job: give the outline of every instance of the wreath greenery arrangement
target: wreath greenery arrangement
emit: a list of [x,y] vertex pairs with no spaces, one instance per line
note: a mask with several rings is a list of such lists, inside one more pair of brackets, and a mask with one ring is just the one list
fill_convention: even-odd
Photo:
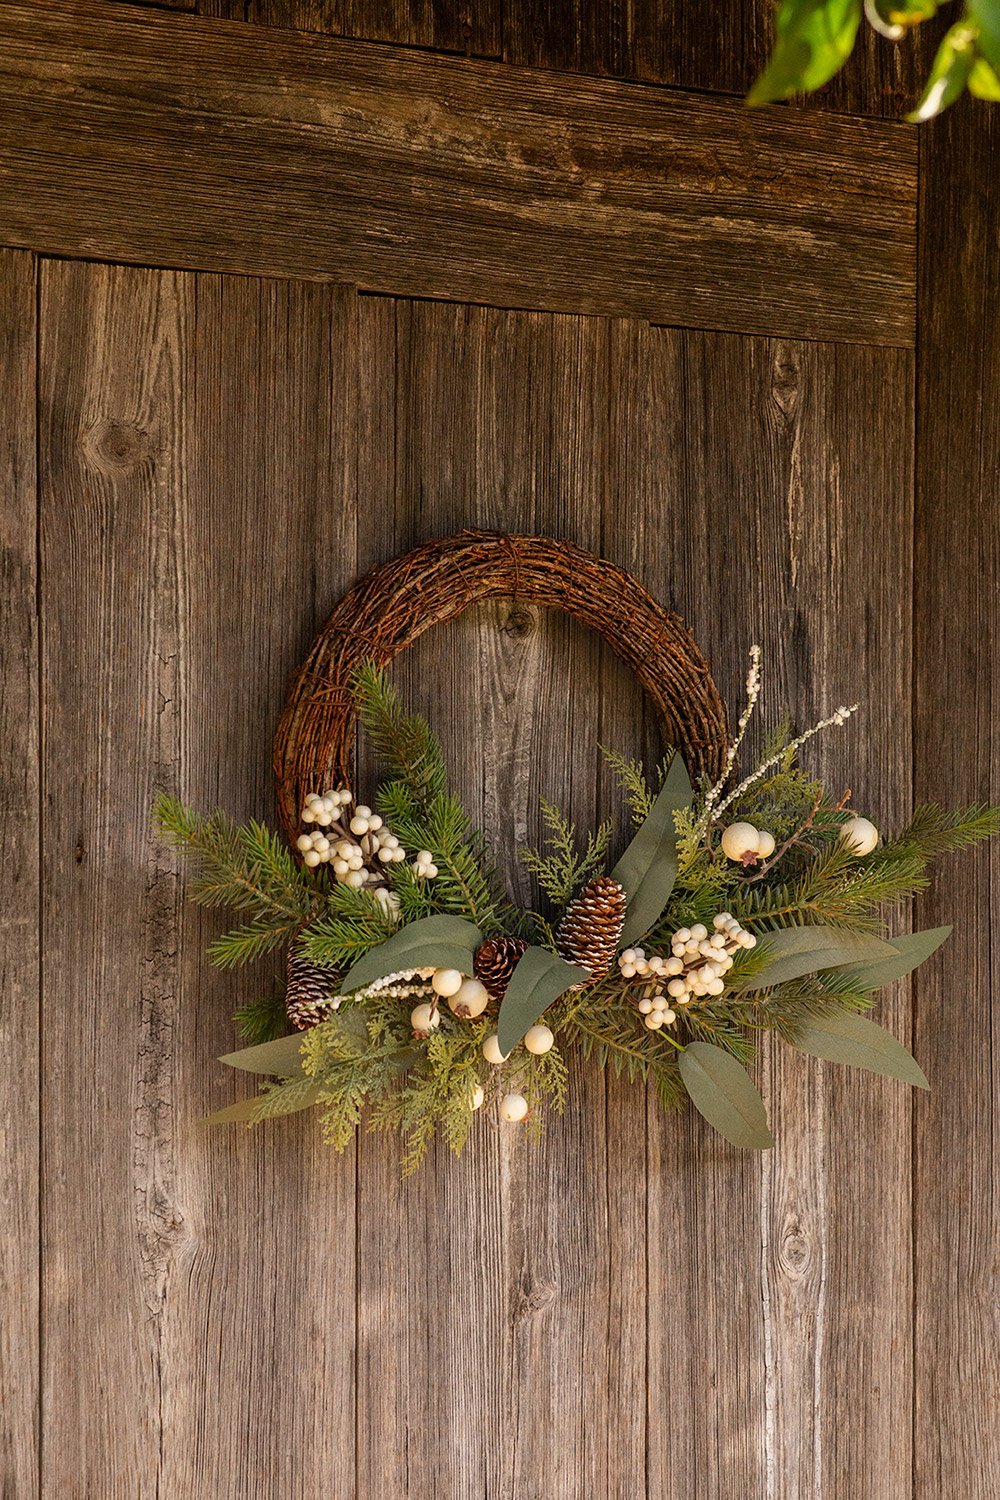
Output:
[[[885,838],[850,806],[850,793],[835,798],[799,764],[799,750],[815,733],[845,723],[857,706],[843,707],[798,737],[782,724],[767,738],[759,764],[741,777],[736,761],[760,692],[760,652],[752,649],[745,706],[735,733],[693,776],[677,750],[649,777],[638,763],[606,750],[630,814],[632,839],[612,863],[613,823],[581,837],[557,808],[543,803],[548,843],[524,854],[544,899],[545,911],[518,911],[507,898],[488,846],[449,787],[441,748],[428,722],[406,710],[374,656],[350,668],[351,703],[340,702],[338,724],[356,711],[387,772],[370,805],[357,802],[345,780],[303,790],[288,841],[254,821],[237,828],[221,811],[202,817],[166,793],[156,801],[157,826],[194,865],[191,897],[201,904],[234,908],[243,919],[209,950],[213,963],[228,969],[281,947],[287,948],[287,992],[250,1004],[235,1017],[247,1046],[221,1060],[264,1077],[261,1092],[208,1118],[251,1123],[317,1106],[326,1140],[343,1150],[361,1123],[402,1132],[404,1173],[419,1167],[437,1130],[458,1153],[483,1110],[538,1132],[547,1108],[562,1110],[573,1052],[653,1088],[665,1109],[690,1102],[736,1146],[763,1148],[772,1144],[762,1100],[746,1068],[760,1033],[770,1031],[802,1051],[926,1087],[926,1079],[906,1048],[866,1016],[880,988],[910,972],[946,939],[949,928],[885,938],[884,914],[925,887],[935,857],[1000,832],[1000,809],[977,805],[954,812],[921,806],[901,833]],[[464,535],[462,547],[506,557],[511,538]],[[330,680],[309,673],[308,694],[323,700]],[[450,538],[408,558],[449,556]],[[516,539],[528,552],[555,545],[548,539]],[[279,766],[289,745],[279,734]]]

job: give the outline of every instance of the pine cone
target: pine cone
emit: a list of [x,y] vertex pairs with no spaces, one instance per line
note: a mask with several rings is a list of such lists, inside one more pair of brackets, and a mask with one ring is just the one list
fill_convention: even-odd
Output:
[[474,958],[474,973],[495,1001],[502,999],[517,963],[529,945],[522,939],[511,936],[502,936],[498,938],[485,940],[476,950]]
[[594,980],[601,980],[611,971],[624,925],[626,910],[626,895],[621,885],[611,877],[601,876],[591,881],[571,902],[556,933],[556,947],[563,958],[588,970]]
[[338,991],[339,978],[335,971],[315,965],[293,945],[288,951],[286,971],[286,1008],[289,1019],[296,1029],[307,1030],[325,1020],[331,1009],[331,1003]]

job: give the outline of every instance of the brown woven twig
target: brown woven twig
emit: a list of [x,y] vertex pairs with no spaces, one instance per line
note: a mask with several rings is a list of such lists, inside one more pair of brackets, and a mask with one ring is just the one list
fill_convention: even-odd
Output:
[[728,739],[726,712],[705,660],[681,618],[659,605],[635,579],[619,568],[565,540],[470,530],[426,544],[370,572],[344,595],[315,640],[290,689],[275,738],[275,764],[282,822],[290,836],[297,828],[304,793],[352,779],[351,754],[355,713],[351,684],[354,671],[364,658],[384,666],[431,626],[455,618],[469,606],[497,596],[511,596],[564,611],[602,636],[639,679],[659,716],[666,741],[680,749],[692,774],[719,775]]

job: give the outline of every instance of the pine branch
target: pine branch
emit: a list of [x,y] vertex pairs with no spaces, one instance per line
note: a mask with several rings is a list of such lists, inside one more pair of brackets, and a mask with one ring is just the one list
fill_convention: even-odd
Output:
[[208,948],[209,960],[216,968],[227,969],[244,965],[253,961],[292,939],[301,925],[298,920],[277,920],[265,918],[230,930],[213,940]]
[[315,886],[276,837],[254,821],[239,828],[220,810],[205,817],[193,811],[173,796],[161,792],[154,805],[154,819],[162,836],[190,862],[195,876],[189,893],[194,901],[205,906],[226,906],[251,913],[259,919],[285,919],[294,924],[308,917],[321,898]]
[[[626,757],[614,749],[601,746],[601,752],[620,789],[628,801],[633,822],[637,826],[641,825],[652,810],[656,794],[647,781],[642,763],[638,760]],[[668,759],[664,764],[664,769],[670,764]]]
[[576,829],[553,804],[541,798],[542,815],[548,832],[546,842],[548,853],[533,849],[523,850],[521,857],[555,907],[561,909],[568,905],[574,894],[603,866],[613,831],[611,820],[604,822],[595,833],[588,836],[586,847],[582,853],[578,852]]
[[274,996],[261,998],[246,1005],[236,1012],[233,1018],[242,1040],[248,1045],[256,1045],[278,1038],[290,1030],[284,998]]
[[398,694],[383,670],[368,661],[358,668],[352,683],[363,727],[377,750],[387,761],[396,779],[402,782],[411,795],[417,809],[424,809],[446,788],[446,771],[440,742],[424,718],[406,711]]
[[964,808],[947,810],[936,804],[922,805],[916,808],[909,824],[897,838],[883,845],[883,852],[916,853],[925,860],[930,861],[950,852],[962,849],[982,840],[1000,834],[1000,809],[980,802]]

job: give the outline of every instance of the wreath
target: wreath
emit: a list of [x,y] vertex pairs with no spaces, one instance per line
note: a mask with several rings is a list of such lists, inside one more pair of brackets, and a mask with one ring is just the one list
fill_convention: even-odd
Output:
[[[799,762],[799,751],[816,733],[845,723],[858,706],[843,706],[798,736],[782,727],[767,736],[759,763],[741,774],[737,760],[761,690],[760,650],[752,647],[743,710],[733,734],[707,664],[684,624],[622,570],[564,540],[471,531],[427,544],[369,574],[343,596],[292,683],[274,746],[283,835],[253,821],[237,827],[221,810],[202,817],[167,792],[156,799],[157,826],[194,865],[193,900],[240,911],[243,920],[211,944],[210,960],[225,969],[285,948],[286,990],[236,1012],[245,1046],[221,1061],[264,1078],[259,1092],[207,1118],[251,1123],[317,1106],[326,1139],[343,1150],[361,1123],[402,1132],[404,1172],[419,1167],[436,1132],[458,1153],[483,1112],[539,1132],[547,1109],[564,1107],[573,1052],[652,1088],[668,1110],[688,1100],[735,1145],[761,1149],[773,1144],[763,1103],[746,1066],[765,1030],[804,1052],[928,1087],[907,1049],[866,1016],[879,989],[908,973],[939,947],[950,928],[885,937],[883,914],[925,887],[932,859],[1000,831],[1000,809],[979,804],[956,811],[922,805],[899,833],[887,838],[843,796],[833,797]],[[613,820],[582,838],[557,808],[543,803],[547,842],[523,854],[543,899],[541,912],[519,911],[508,898],[488,845],[449,786],[441,747],[429,723],[404,706],[384,670],[422,631],[492,597],[512,597],[562,609],[603,636],[639,678],[660,720],[669,754],[653,773],[611,749],[603,752],[621,788],[631,833],[624,846]],[[385,778],[366,802],[355,792],[351,753],[358,718],[384,764]]]

